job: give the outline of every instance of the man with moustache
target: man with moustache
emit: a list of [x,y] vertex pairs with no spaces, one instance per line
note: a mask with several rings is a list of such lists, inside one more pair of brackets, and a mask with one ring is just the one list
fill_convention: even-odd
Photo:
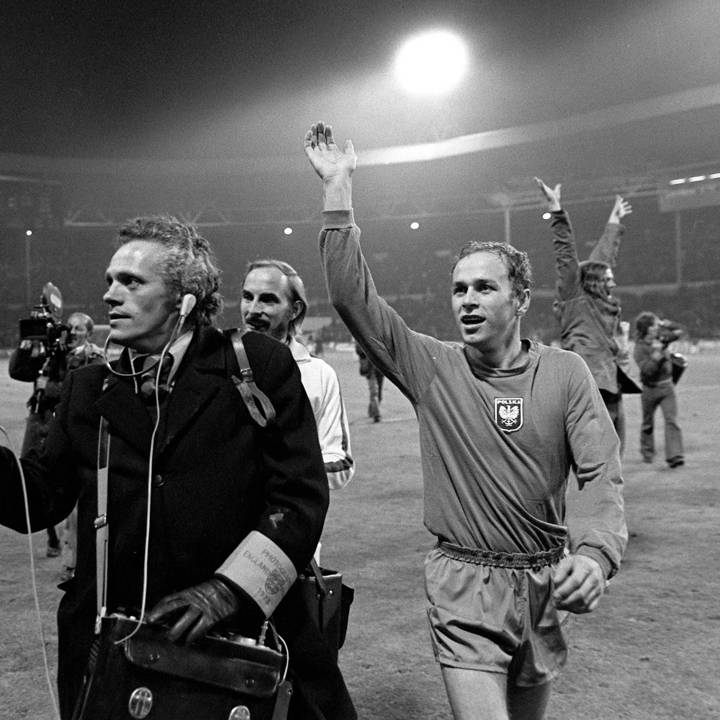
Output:
[[334,490],[343,488],[353,477],[356,468],[351,453],[348,421],[337,376],[333,368],[321,358],[311,355],[307,347],[298,340],[308,308],[307,297],[303,281],[294,268],[284,261],[268,258],[253,261],[248,264],[241,296],[241,314],[246,327],[268,335],[287,345],[300,369],[303,385],[312,406],[318,430],[318,435],[330,488]]

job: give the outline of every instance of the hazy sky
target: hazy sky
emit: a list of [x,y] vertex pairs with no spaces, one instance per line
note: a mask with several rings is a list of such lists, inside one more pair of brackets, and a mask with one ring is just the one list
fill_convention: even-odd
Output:
[[[339,133],[365,148],[410,143],[548,121],[695,88],[720,83],[720,2],[716,0],[447,0],[425,1],[377,0],[212,2],[177,0],[170,2],[103,2],[99,0],[4,1],[0,34],[0,151],[53,155],[179,158],[267,156],[296,154],[304,128],[315,119],[332,121]],[[457,31],[468,43],[472,68],[462,87],[441,102],[407,98],[391,76],[391,61],[399,42],[413,31],[437,26]],[[670,161],[702,151],[720,156],[713,114],[707,111],[687,133],[669,139],[677,154]],[[617,140],[634,148],[636,139]],[[689,120],[680,116],[674,126]]]

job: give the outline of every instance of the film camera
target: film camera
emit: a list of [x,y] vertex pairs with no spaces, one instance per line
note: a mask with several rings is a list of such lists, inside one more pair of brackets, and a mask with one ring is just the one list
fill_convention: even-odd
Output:
[[674,325],[671,321],[665,320],[661,320],[657,330],[657,339],[665,346],[667,346],[681,337],[682,331]]
[[[683,333],[672,321],[666,320],[660,320],[657,332],[657,340],[662,344],[665,349],[672,343],[679,339]],[[671,352],[669,355],[672,368],[672,383],[677,384],[686,369],[688,365],[688,360],[684,355],[678,352]]]
[[[32,413],[52,408],[59,398],[59,392],[48,385],[49,381],[59,383],[64,376],[69,328],[61,322],[62,306],[62,295],[56,286],[48,282],[43,288],[39,305],[35,305],[28,318],[24,318],[19,321],[20,337],[20,350],[30,350],[30,369],[34,368],[37,374],[34,378],[34,392],[27,404]],[[31,378],[13,376],[17,379],[27,380]],[[39,370],[36,363],[41,363]]]
[[24,318],[19,321],[20,337],[21,342],[25,340],[41,343],[44,347],[46,352],[50,353],[60,345],[64,345],[69,330],[68,326],[62,324],[61,319],[63,303],[61,293],[55,285],[49,282],[43,287],[40,303],[32,309],[29,318]]

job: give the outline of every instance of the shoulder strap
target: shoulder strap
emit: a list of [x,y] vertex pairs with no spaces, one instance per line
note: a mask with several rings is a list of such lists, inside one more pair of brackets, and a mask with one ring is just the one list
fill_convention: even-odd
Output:
[[322,600],[328,593],[328,587],[321,570],[314,557],[310,561],[308,567],[316,583],[316,591]]
[[96,623],[95,633],[100,634],[100,623],[106,611],[107,577],[108,529],[107,509],[108,497],[110,438],[107,420],[101,416],[98,437],[97,470],[97,515],[94,521],[94,526],[96,533]]
[[240,378],[233,375],[231,379],[235,385],[253,420],[262,428],[275,420],[275,410],[270,400],[255,384],[252,370],[247,355],[242,337],[247,332],[236,329],[229,335],[236,355],[240,373]]

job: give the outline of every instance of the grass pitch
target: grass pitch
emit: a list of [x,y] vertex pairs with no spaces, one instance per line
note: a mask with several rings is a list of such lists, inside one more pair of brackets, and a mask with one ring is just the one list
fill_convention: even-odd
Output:
[[[686,466],[670,471],[662,461],[662,418],[658,414],[656,436],[659,458],[653,466],[641,463],[639,452],[639,397],[625,397],[628,431],[624,468],[627,517],[631,536],[623,568],[594,614],[573,617],[569,625],[570,657],[564,673],[556,683],[547,714],[548,720],[663,720],[720,718],[720,663],[717,650],[720,639],[718,551],[720,547],[718,445],[720,419],[720,354],[703,353],[690,356],[690,365],[678,388],[681,426],[685,439]],[[422,493],[416,419],[408,402],[393,386],[386,384],[380,424],[367,419],[367,389],[352,351],[332,351],[324,356],[338,371],[351,423],[352,449],[359,469],[352,483],[342,491],[333,493],[323,541],[322,565],[340,569],[357,592],[341,664],[361,718],[387,720],[452,720],[440,675],[432,656],[425,620],[423,560],[434,540],[422,525]],[[0,720],[50,720],[53,716],[45,680],[30,580],[27,538],[0,527]],[[60,568],[58,560],[44,558],[44,534],[33,536],[37,582],[52,673],[56,657],[55,611],[61,593],[56,589]],[[0,363],[0,422],[20,446],[29,385],[8,379],[6,360]],[[569,504],[573,522],[582,521],[582,494],[570,491]]]

